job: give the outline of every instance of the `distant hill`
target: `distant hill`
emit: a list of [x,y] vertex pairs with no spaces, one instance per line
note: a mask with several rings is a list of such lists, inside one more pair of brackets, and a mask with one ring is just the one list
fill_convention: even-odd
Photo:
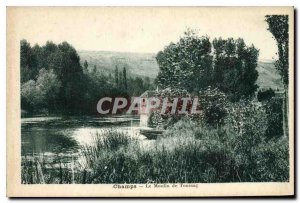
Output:
[[280,75],[279,74],[275,67],[274,62],[258,62],[258,64],[257,71],[259,72],[259,76],[257,80],[257,83],[260,89],[267,89],[271,88],[276,90],[277,88],[280,90],[284,89],[283,88],[283,86]]
[[[97,69],[104,72],[113,74],[117,65],[120,71],[123,67],[126,67],[128,73],[132,76],[148,77],[152,79],[156,77],[159,70],[158,65],[156,61],[154,53],[133,53],[121,52],[99,51],[78,51],[81,61],[82,65],[86,59],[91,69],[96,65]],[[283,87],[280,76],[275,68],[273,61],[269,60],[259,61],[257,68],[259,75],[257,83],[261,89],[266,89],[270,88],[275,89],[282,89]]]
[[85,60],[88,62],[90,68],[96,65],[97,69],[105,71],[103,72],[113,73],[117,65],[120,71],[125,67],[126,67],[128,73],[133,76],[140,76],[145,77],[147,76],[152,79],[156,78],[159,69],[155,58],[155,54],[149,53],[134,53],[120,52],[98,51],[78,51],[81,60],[81,64],[83,64]]

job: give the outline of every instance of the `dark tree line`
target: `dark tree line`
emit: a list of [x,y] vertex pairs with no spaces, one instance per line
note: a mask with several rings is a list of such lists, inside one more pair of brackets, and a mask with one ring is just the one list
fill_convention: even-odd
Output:
[[134,96],[138,96],[147,90],[153,88],[153,86],[149,78],[132,77],[128,75],[125,67],[119,71],[117,66],[113,77],[111,73],[105,73],[95,67],[89,67],[88,61],[84,61],[83,66],[81,66],[79,57],[74,47],[66,42],[57,45],[52,42],[48,42],[43,46],[36,45],[32,47],[26,40],[22,40],[20,50],[21,60],[20,64],[21,68],[21,108],[31,114],[67,114],[71,115],[84,114],[92,114],[96,113],[96,106],[98,101],[103,97],[113,97],[122,96],[127,97]]
[[47,42],[45,46],[40,47],[38,44],[33,47],[25,40],[21,40],[21,85],[22,107],[30,111],[36,111],[40,110],[55,111],[60,110],[64,113],[73,113],[80,111],[82,103],[84,102],[83,95],[85,76],[79,63],[80,59],[75,49],[66,42],[57,45],[51,42]]

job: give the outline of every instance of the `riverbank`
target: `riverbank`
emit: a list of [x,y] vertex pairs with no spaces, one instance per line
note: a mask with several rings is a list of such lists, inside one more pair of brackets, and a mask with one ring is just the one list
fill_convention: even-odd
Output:
[[261,141],[254,144],[252,141],[240,136],[229,126],[220,127],[216,129],[208,126],[202,126],[197,123],[184,120],[177,123],[171,128],[166,131],[163,136],[153,141],[148,141],[146,146],[145,141],[137,139],[127,134],[113,130],[109,131],[104,135],[95,135],[93,144],[84,146],[80,151],[81,158],[64,168],[62,165],[55,169],[48,169],[43,165],[43,161],[22,162],[23,180],[26,184],[39,183],[42,171],[45,183],[75,183],[79,184],[112,183],[187,183],[244,182],[284,182],[289,180],[288,141],[284,136],[276,140]]

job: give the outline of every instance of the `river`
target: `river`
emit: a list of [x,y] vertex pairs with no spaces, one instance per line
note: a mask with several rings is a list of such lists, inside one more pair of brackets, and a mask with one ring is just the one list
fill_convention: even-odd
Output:
[[139,133],[139,117],[135,116],[127,115],[125,116],[101,117],[42,117],[22,118],[21,123],[21,131],[22,151],[21,149],[22,156],[31,156],[39,154],[48,155],[48,156],[60,154],[60,155],[76,153],[77,150],[82,146],[86,146],[93,143],[93,138],[96,134],[100,134],[107,130],[111,129],[126,132],[130,135],[142,140],[146,138]]

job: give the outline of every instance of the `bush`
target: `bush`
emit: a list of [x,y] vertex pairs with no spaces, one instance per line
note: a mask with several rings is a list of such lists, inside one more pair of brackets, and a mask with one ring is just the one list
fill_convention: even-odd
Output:
[[242,101],[238,103],[233,103],[229,108],[228,115],[226,119],[226,123],[231,126],[238,136],[243,137],[250,140],[254,145],[258,143],[264,139],[265,134],[267,126],[267,119],[265,110],[261,104],[251,101]]
[[266,135],[267,139],[276,138],[283,136],[283,117],[282,108],[283,102],[281,98],[271,98],[265,105],[265,110],[267,117],[267,123]]
[[206,90],[202,91],[199,92],[199,96],[201,108],[204,112],[204,119],[208,124],[213,125],[219,125],[224,123],[225,116],[227,115],[227,110],[228,102],[225,94],[216,88],[212,90],[209,86]]
[[270,89],[264,91],[260,90],[258,92],[257,97],[258,101],[261,101],[259,102],[263,101],[268,100],[275,96],[275,94],[274,90],[270,88]]
[[[175,114],[171,113],[171,107],[167,107],[165,112],[163,114],[161,113],[162,105],[162,100],[160,106],[158,109],[152,110],[148,122],[148,126],[155,128],[159,128],[164,129],[171,126],[182,118],[187,116],[183,114],[177,114],[180,109],[179,107],[182,101],[179,99],[184,98],[190,98],[190,96],[186,90],[185,90],[167,88],[156,92],[155,91],[153,97],[154,97],[162,99],[168,98],[168,102],[172,103],[174,98],[179,98],[177,105],[177,109],[176,108]],[[190,105],[188,103],[187,107],[187,111],[189,111],[189,109]]]
[[[201,121],[203,120],[210,125],[215,126],[224,124],[224,121],[227,114],[228,109],[228,101],[226,95],[220,91],[216,88],[212,90],[209,86],[208,88],[204,90],[199,92],[198,97],[199,101],[200,109],[204,113],[200,114],[192,114],[190,113],[186,115],[184,114],[178,114],[176,110],[176,114],[171,114],[171,108],[167,109],[166,114],[161,114],[160,109],[152,111],[149,118],[148,125],[151,127],[159,127],[165,129],[171,126],[178,121],[186,117],[188,117],[196,121]],[[180,98],[187,97],[191,97],[187,92],[183,90],[178,90],[166,89],[156,93],[155,96],[163,98],[169,98],[172,103],[172,98],[176,97]],[[190,102],[187,106],[187,111],[191,110],[192,105]],[[180,99],[177,103],[180,104]]]
[[260,143],[253,153],[254,161],[256,163],[255,167],[255,171],[253,175],[256,181],[269,182],[274,182],[272,181],[281,182],[285,182],[289,180],[289,146],[288,139],[283,137],[278,140],[273,139],[265,143]]

